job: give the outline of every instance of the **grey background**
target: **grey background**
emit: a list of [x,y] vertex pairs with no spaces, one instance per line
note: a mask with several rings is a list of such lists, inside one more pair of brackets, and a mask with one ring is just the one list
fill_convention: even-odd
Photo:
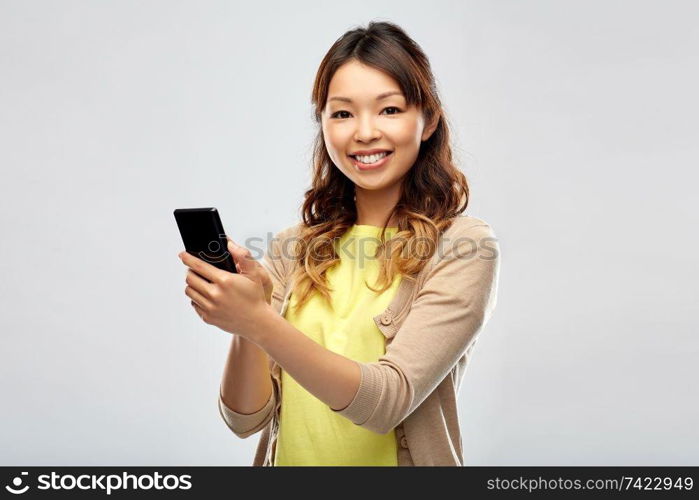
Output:
[[498,305],[478,344],[459,396],[465,458],[468,465],[696,465],[699,461],[697,383],[697,216],[694,208],[699,150],[697,143],[697,6],[696,2],[550,1],[357,1],[350,5],[304,2],[253,5],[249,2],[97,1],[0,1],[0,205],[0,397],[0,465],[249,465],[259,436],[242,440],[232,435],[218,415],[216,400],[230,335],[200,321],[184,293],[185,268],[176,256],[183,247],[172,213],[176,207],[217,206],[233,239],[263,238],[297,221],[303,191],[309,186],[312,137],[310,93],[317,66],[330,45],[346,30],[373,19],[397,21],[422,46],[430,58],[453,130],[456,155],[473,188],[469,213],[490,222],[501,241],[502,263]]

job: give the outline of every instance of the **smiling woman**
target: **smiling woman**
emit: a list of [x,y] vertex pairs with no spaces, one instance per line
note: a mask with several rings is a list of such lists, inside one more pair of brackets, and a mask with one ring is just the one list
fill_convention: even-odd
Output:
[[468,205],[469,190],[465,176],[452,162],[450,136],[429,63],[421,48],[397,25],[372,21],[367,28],[352,29],[336,41],[321,62],[311,95],[318,129],[314,150],[312,186],[305,192],[301,222],[276,234],[263,260],[272,283],[271,311],[251,300],[246,305],[260,316],[233,342],[221,386],[219,408],[222,418],[237,436],[246,437],[263,430],[253,465],[464,465],[456,401],[461,378],[477,337],[494,309],[499,268],[498,247],[491,227],[483,220],[462,214]]
[[304,230],[300,235],[298,260],[307,264],[300,267],[295,278],[300,299],[297,307],[302,307],[313,293],[319,293],[330,300],[330,293],[322,270],[338,261],[328,242],[341,237],[353,224],[398,227],[399,231],[389,252],[384,244],[379,245],[377,256],[381,269],[377,282],[379,291],[386,291],[396,274],[414,276],[421,270],[431,255],[416,258],[409,250],[420,241],[435,249],[440,236],[468,205],[469,189],[466,176],[453,164],[449,131],[428,59],[417,43],[395,24],[384,22],[371,22],[367,28],[349,31],[334,43],[320,65],[312,93],[316,121],[319,126],[313,158],[314,178],[303,205]]
[[[425,128],[424,118],[415,104],[408,106],[404,95],[393,78],[381,71],[355,60],[350,60],[335,72],[328,90],[330,96],[322,117],[323,131],[329,155],[335,165],[354,183],[357,197],[358,222],[381,225],[383,221],[376,216],[384,215],[370,208],[379,197],[387,207],[396,203],[400,194],[400,181],[410,169],[417,158],[421,142],[426,141],[437,126],[434,122]],[[375,89],[388,89],[375,96]],[[364,172],[371,172],[371,175],[360,175]]]

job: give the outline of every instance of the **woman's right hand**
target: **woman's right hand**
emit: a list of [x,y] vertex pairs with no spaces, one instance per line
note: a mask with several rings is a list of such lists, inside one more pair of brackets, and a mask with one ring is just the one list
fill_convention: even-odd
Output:
[[238,245],[228,236],[228,251],[232,254],[238,273],[250,279],[259,283],[263,286],[265,297],[268,303],[271,304],[271,300],[273,288],[273,283],[267,271],[260,263],[253,259],[250,251],[246,248]]

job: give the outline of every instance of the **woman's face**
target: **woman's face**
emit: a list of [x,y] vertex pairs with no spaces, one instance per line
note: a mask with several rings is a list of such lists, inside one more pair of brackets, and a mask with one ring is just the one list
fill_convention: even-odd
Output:
[[[421,142],[428,139],[436,126],[426,129],[421,111],[414,105],[408,106],[396,80],[380,71],[352,59],[337,69],[330,82],[327,102],[322,114],[322,128],[327,150],[334,164],[356,185],[357,189],[376,190],[389,189],[397,185],[412,166],[417,158]],[[373,168],[364,169],[355,163],[352,157],[356,152],[374,149],[390,151],[390,155]],[[382,94],[394,92],[396,94],[377,99]],[[364,160],[374,161],[376,157]]]

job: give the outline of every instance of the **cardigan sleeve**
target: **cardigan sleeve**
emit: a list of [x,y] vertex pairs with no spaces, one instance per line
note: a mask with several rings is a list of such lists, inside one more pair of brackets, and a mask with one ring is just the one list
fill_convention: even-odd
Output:
[[236,412],[228,407],[223,401],[220,391],[218,401],[219,412],[222,418],[231,431],[237,436],[241,438],[246,438],[256,433],[261,430],[268,424],[272,417],[276,403],[276,397],[274,387],[271,394],[267,402],[261,409],[254,413],[250,414],[244,414]]
[[[259,410],[251,414],[244,414],[236,412],[224,404],[219,387],[218,406],[220,415],[228,427],[240,438],[245,438],[256,433],[265,427],[272,418],[277,402],[277,396],[273,381],[273,390],[266,404]],[[286,228],[274,236],[267,246],[267,250],[260,262],[264,266],[271,278],[273,285],[272,300],[271,305],[280,313],[284,295],[287,276],[282,252],[289,252],[290,250],[285,248],[284,239],[291,228]]]
[[491,315],[496,303],[500,259],[499,245],[490,226],[482,221],[465,229],[442,250],[443,255],[429,271],[405,319],[377,362],[357,362],[361,370],[361,380],[356,394],[348,406],[340,410],[330,409],[358,425],[383,435],[396,427],[420,405],[450,372],[472,344]]

